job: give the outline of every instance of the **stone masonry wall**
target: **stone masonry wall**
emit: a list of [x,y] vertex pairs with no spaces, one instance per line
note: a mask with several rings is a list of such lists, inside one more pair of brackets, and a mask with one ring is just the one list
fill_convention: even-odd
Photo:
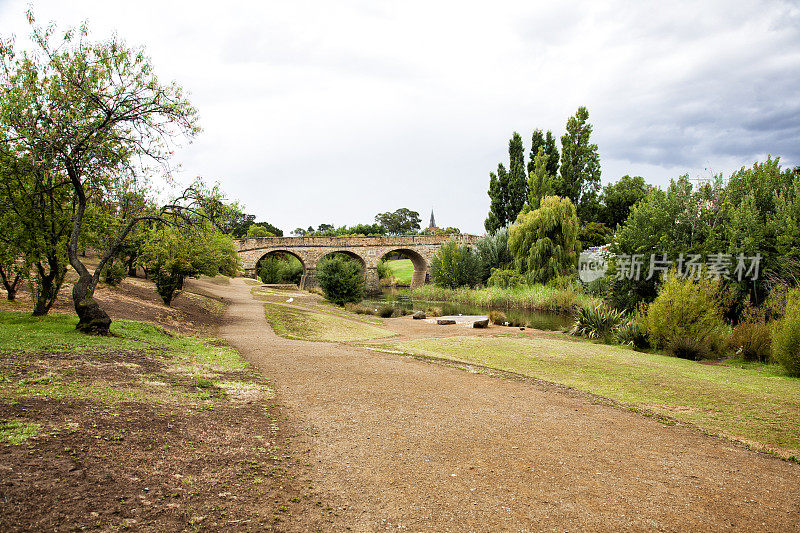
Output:
[[359,258],[365,267],[366,289],[371,292],[379,290],[377,271],[377,265],[381,258],[393,251],[405,252],[412,260],[415,270],[412,283],[412,288],[418,287],[426,282],[429,263],[440,247],[449,240],[454,239],[459,243],[476,244],[478,237],[471,235],[420,235],[416,236],[335,237],[275,237],[240,239],[234,240],[246,276],[255,277],[255,269],[258,262],[262,257],[271,252],[281,251],[288,252],[298,257],[304,267],[304,274],[301,289],[317,285],[315,273],[317,264],[322,257],[334,252],[346,252]]

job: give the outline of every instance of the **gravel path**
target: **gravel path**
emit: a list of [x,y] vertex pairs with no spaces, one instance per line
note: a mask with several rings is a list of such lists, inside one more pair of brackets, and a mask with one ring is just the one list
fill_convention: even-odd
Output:
[[244,280],[234,279],[228,287],[204,283],[203,288],[231,302],[221,334],[276,384],[278,402],[284,405],[312,464],[313,484],[341,508],[341,523],[355,531],[395,530],[430,531],[653,530],[676,531],[697,530],[800,531],[800,467],[703,434],[691,428],[665,425],[636,413],[595,403],[588,398],[526,383],[502,379],[345,345],[288,340],[275,335],[265,321],[262,302],[254,301]]

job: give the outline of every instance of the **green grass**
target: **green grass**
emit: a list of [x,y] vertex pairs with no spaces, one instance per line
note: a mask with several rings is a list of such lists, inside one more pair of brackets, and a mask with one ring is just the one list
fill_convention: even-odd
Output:
[[497,308],[538,310],[562,312],[571,312],[578,306],[586,305],[591,306],[599,304],[601,300],[570,289],[559,289],[542,285],[526,286],[505,289],[498,287],[487,287],[479,289],[460,288],[456,289],[449,289],[429,284],[414,290],[414,297],[422,300],[435,301],[455,302],[478,306]]
[[491,338],[460,337],[440,339],[416,340],[387,345],[385,347],[414,354],[486,366],[569,386],[693,424],[710,433],[722,435],[787,456],[798,456],[800,449],[800,379],[787,377],[776,365],[762,365],[756,369],[751,365],[720,366],[703,364],[661,355],[636,352],[630,349],[552,337],[514,339],[505,337]]
[[259,288],[254,288],[250,291],[255,299],[267,302],[282,304],[291,296],[297,297],[290,305],[312,311],[317,311],[330,314],[357,321],[371,324],[380,325],[383,323],[380,319],[367,315],[363,315],[347,311],[346,309],[323,299],[319,299],[314,304],[308,301],[308,293],[296,292],[290,293]]
[[277,334],[289,338],[315,341],[338,342],[355,342],[391,336],[395,335],[393,332],[358,321],[350,320],[340,317],[266,302],[265,307],[266,318]]
[[29,423],[24,423],[17,421],[10,421],[6,422],[0,421],[0,444],[9,444],[16,445],[39,435],[41,428],[41,424]]
[[[190,404],[199,399],[186,395],[184,386],[170,386],[186,382],[209,387],[214,378],[248,370],[248,365],[237,352],[218,340],[175,336],[149,324],[119,320],[112,323],[112,336],[102,337],[84,335],[75,330],[76,316],[55,314],[43,317],[32,317],[28,314],[0,311],[0,400],[13,402],[26,397],[48,400],[77,399],[110,404],[129,401],[180,404]],[[129,360],[138,361],[142,358],[155,366],[153,371],[144,371],[142,379],[136,382],[107,380],[104,371],[89,381],[76,377],[76,373],[106,368],[111,376]]]
[[396,279],[397,285],[404,286],[410,286],[411,284],[414,268],[412,261],[409,259],[400,259],[398,260],[394,260],[386,261],[385,263],[391,274]]

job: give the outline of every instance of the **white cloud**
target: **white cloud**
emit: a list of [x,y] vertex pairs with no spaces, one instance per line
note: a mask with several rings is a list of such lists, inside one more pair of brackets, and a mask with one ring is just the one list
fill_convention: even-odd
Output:
[[[245,203],[248,210],[288,231],[298,226],[371,222],[376,213],[403,207],[418,210],[425,220],[434,207],[439,225],[456,225],[469,232],[481,232],[488,205],[488,173],[505,157],[511,131],[519,131],[527,143],[534,128],[551,129],[560,137],[567,118],[581,105],[588,106],[602,158],[604,182],[626,174],[640,174],[657,184],[684,173],[728,172],[767,154],[782,155],[786,164],[800,164],[800,96],[795,73],[800,72],[800,10],[791,2],[539,2],[504,2],[489,4],[421,1],[385,4],[370,2],[241,2],[223,7],[219,3],[146,1],[124,4],[86,0],[65,3],[48,0],[33,5],[39,21],[56,20],[62,28],[88,19],[97,39],[115,31],[129,43],[145,45],[163,79],[174,79],[190,91],[205,130],[193,144],[176,152],[186,181],[196,175],[221,181],[226,192]],[[26,38],[25,0],[0,3],[3,32]]]

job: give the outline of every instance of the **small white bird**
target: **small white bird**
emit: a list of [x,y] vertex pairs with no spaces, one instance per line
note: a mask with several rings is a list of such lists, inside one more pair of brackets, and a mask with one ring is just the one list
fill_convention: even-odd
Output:
[[294,298],[293,300],[293,297],[290,297],[286,302],[286,303],[290,303],[293,302]]

